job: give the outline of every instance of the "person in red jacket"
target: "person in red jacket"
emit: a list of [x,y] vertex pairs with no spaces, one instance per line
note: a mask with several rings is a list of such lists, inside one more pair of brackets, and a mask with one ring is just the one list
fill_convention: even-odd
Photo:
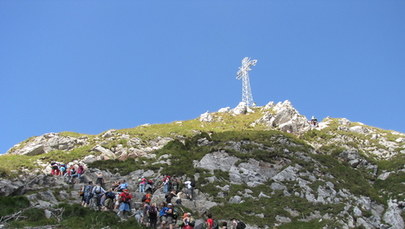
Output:
[[125,212],[130,213],[131,211],[130,202],[133,197],[132,194],[130,194],[128,189],[124,189],[122,193],[119,196],[120,205],[119,208],[119,216],[125,217]]

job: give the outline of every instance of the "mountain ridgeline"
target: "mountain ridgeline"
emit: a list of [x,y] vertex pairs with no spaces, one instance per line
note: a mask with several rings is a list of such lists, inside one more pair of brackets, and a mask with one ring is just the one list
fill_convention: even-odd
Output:
[[[250,108],[241,103],[235,108],[222,108],[218,112],[206,113],[195,119],[164,124],[146,124],[133,128],[107,131],[98,135],[90,135],[68,132],[52,133],[30,138],[16,145],[5,154],[0,156],[0,206],[0,224],[12,227],[55,225],[65,228],[84,227],[102,228],[115,222],[113,228],[130,228],[129,223],[116,221],[115,216],[104,212],[95,212],[78,206],[80,184],[68,184],[58,177],[49,175],[51,170],[50,161],[56,161],[73,164],[82,164],[86,166],[85,180],[96,180],[95,172],[101,172],[109,185],[112,181],[126,179],[135,195],[135,207],[142,196],[137,191],[137,180],[142,176],[159,181],[164,174],[175,175],[183,179],[191,178],[196,181],[195,198],[191,200],[181,198],[184,208],[201,220],[208,211],[219,221],[228,221],[232,218],[237,218],[245,222],[248,228],[387,228],[404,229],[405,183],[405,134],[376,128],[342,118],[326,118],[320,122],[309,121],[294,108],[289,101],[276,103],[270,102],[266,106]],[[152,201],[158,203],[164,200],[164,193],[159,189],[154,192]],[[79,209],[87,214],[78,220],[73,211]],[[103,219],[96,222],[90,218],[97,215]],[[18,213],[25,217],[10,217]]]

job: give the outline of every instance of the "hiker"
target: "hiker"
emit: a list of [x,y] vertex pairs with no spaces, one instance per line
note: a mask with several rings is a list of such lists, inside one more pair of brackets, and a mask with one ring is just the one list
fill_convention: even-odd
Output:
[[207,216],[207,220],[205,221],[206,229],[217,229],[218,227],[218,226],[215,220],[212,218],[212,214],[210,213],[208,213]]
[[150,204],[152,198],[152,194],[149,192],[148,192],[143,196],[141,201],[145,203]]
[[153,187],[154,189],[154,184],[153,180],[149,179],[148,181],[147,179],[147,182],[145,186],[145,192],[149,192],[153,193],[154,192]]
[[62,162],[59,166],[59,174],[60,176],[64,176],[66,172],[66,165],[63,163]]
[[68,171],[69,178],[68,182],[70,183],[74,183],[75,182],[75,178],[78,177],[77,171],[76,170],[74,166],[75,165],[71,165]]
[[94,182],[90,181],[89,180],[88,185],[84,186],[82,191],[83,191],[82,205],[83,207],[87,207],[89,205],[90,201],[93,196],[92,189],[93,191],[93,183]]
[[59,175],[59,172],[58,163],[54,161],[52,162],[51,163],[51,170],[52,168],[51,172],[51,175]]
[[175,176],[173,176],[172,183],[172,188],[174,192],[175,190],[175,193],[178,193],[180,190],[180,183],[181,183],[179,178]]
[[166,175],[165,177],[164,175],[163,182],[163,191],[166,195],[169,191],[170,189],[170,176]]
[[148,206],[147,211],[147,216],[150,229],[151,228],[157,228],[157,224],[158,216],[159,209],[157,208],[156,203],[152,203],[152,204]]
[[95,195],[96,199],[96,205],[99,210],[100,210],[103,205],[103,201],[101,200],[104,198],[102,198],[106,192],[101,186],[100,184],[96,184],[96,186],[94,186],[92,192],[94,197]]
[[128,183],[127,185],[126,180],[122,180],[119,186],[118,187],[118,192],[123,192],[123,190],[128,188]]
[[120,185],[120,181],[116,181],[112,183],[111,187],[113,191],[118,191],[119,185]]
[[166,204],[167,203],[171,203],[172,198],[176,196],[176,195],[175,191],[171,191],[171,192],[165,195]]
[[318,122],[317,118],[316,118],[313,116],[312,115],[310,122],[310,124],[314,127],[318,127]]
[[142,177],[138,180],[139,182],[139,191],[140,193],[144,193],[145,191],[145,187],[147,183],[147,179],[143,177]]
[[222,229],[227,229],[227,223],[228,222],[224,221],[222,223],[221,221],[219,228]]
[[188,179],[185,183],[184,181],[184,183],[186,187],[186,195],[188,199],[193,200],[194,195],[194,191],[195,183],[194,181]]
[[195,225],[195,220],[191,215],[191,213],[185,213],[183,216],[183,218],[181,226],[182,229],[193,229]]
[[116,196],[111,187],[104,195],[104,202],[102,199],[102,203],[104,203],[103,211],[104,210],[112,210],[114,209],[115,199]]
[[82,164],[79,164],[77,171],[77,177],[80,183],[82,175],[84,174],[85,170]]
[[232,229],[244,229],[246,228],[246,224],[243,222],[235,218],[231,220],[232,224]]
[[128,215],[131,211],[130,204],[130,202],[132,198],[132,194],[130,194],[128,189],[123,189],[123,191],[120,195],[119,193],[119,199],[120,203],[118,215],[121,217],[126,217],[125,214],[127,211]]
[[135,212],[134,216],[136,221],[140,224],[142,224],[142,220],[144,216],[144,212],[142,208],[140,208]]
[[162,208],[164,209],[164,213],[162,217],[161,216],[162,228],[165,228],[167,224],[168,226],[169,224],[169,229],[173,229],[174,228],[175,220],[175,212],[173,204],[169,203],[168,202],[167,207]]
[[97,175],[97,178],[95,183],[97,184],[101,184],[99,185],[104,188],[104,181],[102,172],[99,172],[95,175]]

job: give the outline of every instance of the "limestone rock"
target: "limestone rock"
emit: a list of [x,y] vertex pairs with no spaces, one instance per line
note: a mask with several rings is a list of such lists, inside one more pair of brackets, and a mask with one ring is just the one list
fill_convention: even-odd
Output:
[[248,107],[245,102],[240,102],[233,110],[232,108],[232,113],[236,115],[245,114],[248,112]]
[[300,115],[298,111],[292,106],[290,101],[286,100],[285,102],[280,102],[275,105],[272,103],[266,105],[264,110],[270,109],[270,111],[266,112],[264,116],[254,122],[254,124],[263,124],[270,127],[274,127],[278,128],[283,131],[291,133],[301,133],[306,131],[310,129],[311,127],[306,118],[302,115]]
[[388,203],[388,207],[385,213],[383,218],[385,222],[391,225],[390,229],[403,229],[404,227],[404,221],[402,217],[401,216],[401,210],[399,207],[397,202],[392,200],[389,200]]
[[53,150],[70,150],[74,148],[82,145],[87,144],[87,137],[83,137],[77,138],[68,136],[64,136],[58,133],[50,133],[39,136],[31,138],[25,142],[17,144],[6,152],[9,154],[26,155],[35,155],[47,153]]
[[103,147],[99,145],[97,145],[91,150],[98,152],[100,152],[102,157],[104,157],[105,161],[107,159],[115,159],[116,157],[116,155],[110,150]]
[[220,151],[221,152],[216,152],[208,154],[205,155],[196,165],[196,167],[205,169],[212,170],[218,169],[224,171],[229,171],[231,168],[239,159],[228,154],[226,152]]
[[214,121],[213,116],[208,112],[204,112],[206,113],[201,114],[199,119],[201,123],[202,122],[212,122]]
[[227,113],[231,111],[230,107],[224,107],[226,108],[222,108],[217,111],[220,113]]

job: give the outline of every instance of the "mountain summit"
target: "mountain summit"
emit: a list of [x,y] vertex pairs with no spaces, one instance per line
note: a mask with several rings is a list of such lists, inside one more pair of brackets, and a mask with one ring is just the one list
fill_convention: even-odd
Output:
[[[318,228],[404,228],[405,150],[405,134],[394,131],[384,130],[342,118],[326,118],[320,122],[313,118],[309,120],[298,112],[289,101],[276,103],[271,102],[261,107],[249,107],[242,103],[234,108],[221,108],[217,112],[203,113],[197,119],[161,124],[146,124],[133,128],[118,130],[109,130],[98,135],[89,135],[67,132],[51,133],[29,139],[14,146],[4,155],[0,156],[0,195],[4,198],[26,198],[37,211],[53,211],[54,206],[79,202],[78,193],[81,184],[68,184],[58,177],[51,176],[51,161],[62,162],[71,166],[84,165],[87,171],[83,177],[83,181],[95,180],[100,172],[109,186],[113,181],[125,179],[129,182],[129,187],[135,197],[132,207],[137,208],[142,197],[138,190],[138,178],[145,177],[157,181],[164,175],[175,175],[183,181],[190,179],[196,181],[195,198],[191,201],[181,194],[177,196],[183,207],[190,210],[196,217],[202,219],[208,211],[221,221],[228,221],[232,218],[238,218],[244,221],[249,228],[295,228],[299,227]],[[155,189],[151,201],[158,203],[164,200],[165,196],[161,189]],[[59,223],[70,222],[69,216],[60,216]],[[29,225],[28,221],[19,219],[14,222]],[[47,220],[57,220],[51,214]]]

